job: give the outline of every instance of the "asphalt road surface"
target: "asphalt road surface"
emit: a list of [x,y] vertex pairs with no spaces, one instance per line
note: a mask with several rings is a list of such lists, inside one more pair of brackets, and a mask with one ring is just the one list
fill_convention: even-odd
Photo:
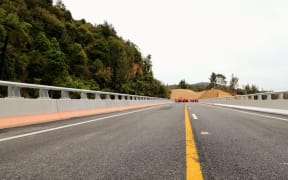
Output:
[[[17,128],[5,129],[0,130],[0,179],[140,179],[186,179],[186,145],[184,104],[180,103],[124,112],[113,113],[29,126]],[[288,179],[288,117],[243,111],[198,104],[188,104],[188,110],[204,179]]]

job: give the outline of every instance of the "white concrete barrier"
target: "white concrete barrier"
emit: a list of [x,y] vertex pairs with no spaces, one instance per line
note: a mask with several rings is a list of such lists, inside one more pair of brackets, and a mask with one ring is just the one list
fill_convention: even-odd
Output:
[[[0,117],[16,116],[38,114],[69,111],[111,107],[126,106],[146,104],[165,103],[170,103],[172,100],[167,99],[152,97],[117,93],[97,91],[79,89],[58,87],[52,86],[46,86],[23,83],[19,83],[3,81],[0,81],[0,86],[7,87],[7,97],[0,98]],[[21,88],[32,89],[38,89],[39,93],[38,98],[34,99],[28,98],[23,98],[21,95]],[[52,99],[49,95],[49,91],[61,91],[61,99]],[[81,99],[70,99],[69,93],[76,92],[81,94]],[[94,94],[95,98],[90,100],[86,94]],[[105,95],[107,99],[101,99],[101,95]],[[115,97],[114,99],[111,99],[111,95]]]
[[286,92],[271,92],[254,94],[246,95],[241,95],[229,97],[210,98],[204,99],[200,99],[199,102],[202,103],[207,103],[222,106],[235,108],[247,110],[258,111],[277,114],[288,115],[288,99],[286,99],[288,92],[284,91]]

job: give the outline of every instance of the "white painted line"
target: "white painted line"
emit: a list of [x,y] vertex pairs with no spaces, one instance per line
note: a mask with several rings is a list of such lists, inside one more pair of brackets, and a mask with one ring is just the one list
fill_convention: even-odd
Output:
[[288,165],[288,163],[280,163],[280,165]]
[[159,106],[153,107],[137,110],[129,112],[113,115],[104,117],[91,120],[71,124],[47,129],[23,134],[9,137],[0,139],[0,142],[2,142],[6,141],[20,138],[30,136],[36,135],[48,132],[55,131],[57,130],[80,125],[90,123],[97,121],[103,120],[106,119],[118,117],[127,115],[140,112],[149,110],[161,107],[166,105],[161,105]]
[[198,117],[194,114],[192,114],[193,119],[198,119]]
[[217,107],[215,108],[220,108],[232,111],[239,112],[244,114],[248,114],[252,115],[259,116],[267,118],[275,119],[288,122],[288,119],[282,118],[271,116],[261,114],[250,112],[239,110],[231,109],[227,107],[223,107],[214,105],[207,105],[206,103],[206,106]]
[[204,135],[209,135],[211,133],[203,131],[199,134]]

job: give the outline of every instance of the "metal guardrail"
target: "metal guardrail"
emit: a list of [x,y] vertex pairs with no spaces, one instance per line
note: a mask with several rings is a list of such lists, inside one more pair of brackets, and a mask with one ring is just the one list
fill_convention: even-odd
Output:
[[106,96],[106,100],[112,100],[110,96],[114,96],[116,101],[117,100],[166,100],[168,99],[145,96],[133,95],[127,94],[117,93],[98,91],[80,89],[70,88],[52,86],[40,85],[33,84],[23,83],[4,81],[0,81],[0,86],[8,87],[7,88],[7,94],[8,94],[7,98],[23,98],[21,95],[21,88],[30,89],[38,89],[39,91],[38,99],[52,99],[49,95],[49,91],[61,91],[61,99],[70,99],[70,97],[69,93],[72,92],[80,93],[81,95],[80,99],[88,99],[87,94],[94,94],[95,96],[95,100],[102,100],[100,95],[104,95]]
[[[201,100],[228,100],[226,101],[235,100],[253,100],[251,101],[258,100],[284,100],[288,99],[287,97],[288,95],[288,91],[283,91],[279,92],[268,92],[262,93],[250,94],[244,95],[228,96],[224,97],[210,98],[206,98]],[[273,99],[272,97],[273,95]]]

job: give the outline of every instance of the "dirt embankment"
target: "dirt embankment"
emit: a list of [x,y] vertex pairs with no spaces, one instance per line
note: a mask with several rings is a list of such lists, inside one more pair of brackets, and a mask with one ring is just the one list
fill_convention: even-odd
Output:
[[172,89],[171,92],[170,99],[174,99],[182,97],[183,98],[189,98],[187,99],[195,98],[202,99],[207,98],[224,97],[229,96],[233,96],[229,93],[225,92],[221,90],[215,89],[207,90],[199,92],[191,91],[193,90],[183,89]]
[[221,90],[215,89],[210,89],[212,90],[207,90],[203,92],[203,94],[199,97],[200,99],[209,98],[222,97],[233,96],[229,93]]
[[185,89],[173,89],[171,92],[170,99],[174,99],[182,97],[183,98],[197,98],[199,97],[199,93],[195,92],[191,90]]

